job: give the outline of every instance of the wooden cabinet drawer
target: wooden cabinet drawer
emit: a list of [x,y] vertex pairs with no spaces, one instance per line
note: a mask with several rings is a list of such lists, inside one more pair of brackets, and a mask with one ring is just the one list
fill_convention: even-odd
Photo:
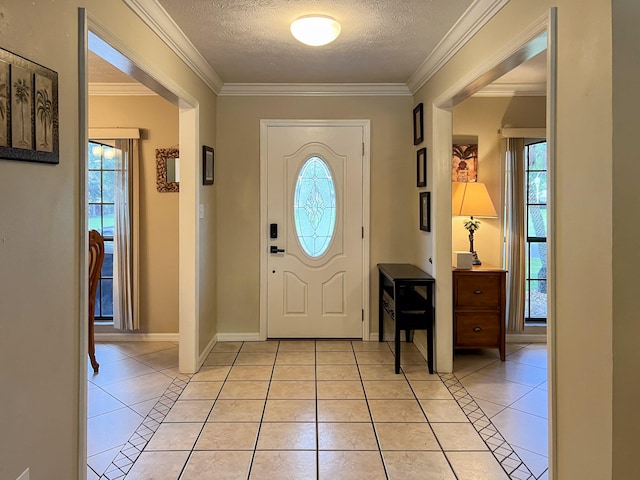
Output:
[[486,313],[457,313],[455,316],[455,344],[460,347],[471,346],[477,347],[486,346],[495,346],[500,344],[500,314],[488,312]]
[[454,308],[488,308],[500,306],[501,292],[501,275],[484,274],[482,275],[472,274],[470,275],[456,275],[454,278],[454,297],[455,301]]

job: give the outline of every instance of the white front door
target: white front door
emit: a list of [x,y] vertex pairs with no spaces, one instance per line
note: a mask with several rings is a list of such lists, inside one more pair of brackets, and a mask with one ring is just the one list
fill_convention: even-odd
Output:
[[266,170],[267,223],[265,234],[267,238],[267,336],[271,338],[362,338],[363,294],[363,160],[364,126],[335,126],[310,124],[297,126],[285,125],[269,125],[266,130],[267,165]]

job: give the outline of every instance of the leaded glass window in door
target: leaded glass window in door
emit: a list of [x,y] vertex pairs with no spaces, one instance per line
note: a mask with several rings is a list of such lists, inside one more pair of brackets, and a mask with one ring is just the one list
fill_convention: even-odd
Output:
[[336,194],[334,181],[327,163],[321,158],[317,156],[312,156],[304,163],[299,173],[295,188],[294,201],[294,221],[298,240],[304,252],[312,258],[317,258],[323,255],[329,247],[335,233],[336,217]]

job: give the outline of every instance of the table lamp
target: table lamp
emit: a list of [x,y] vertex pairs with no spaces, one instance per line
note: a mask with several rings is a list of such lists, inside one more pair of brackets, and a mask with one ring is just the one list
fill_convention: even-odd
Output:
[[496,218],[497,214],[486,187],[483,183],[475,182],[452,182],[452,215],[457,216],[469,216],[471,219],[464,222],[465,227],[469,232],[470,251],[473,257],[473,265],[482,265],[474,249],[474,232],[479,229],[480,222],[473,217],[481,217]]

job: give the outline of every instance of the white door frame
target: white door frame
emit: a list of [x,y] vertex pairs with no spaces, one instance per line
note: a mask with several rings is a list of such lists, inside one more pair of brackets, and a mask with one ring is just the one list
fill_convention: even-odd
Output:
[[364,144],[362,182],[362,213],[364,229],[362,255],[362,293],[364,316],[362,338],[368,341],[370,328],[369,310],[369,277],[370,263],[369,259],[370,207],[370,120],[293,120],[261,119],[260,124],[260,325],[259,340],[267,340],[267,318],[268,250],[267,182],[268,138],[268,127],[362,127]]

